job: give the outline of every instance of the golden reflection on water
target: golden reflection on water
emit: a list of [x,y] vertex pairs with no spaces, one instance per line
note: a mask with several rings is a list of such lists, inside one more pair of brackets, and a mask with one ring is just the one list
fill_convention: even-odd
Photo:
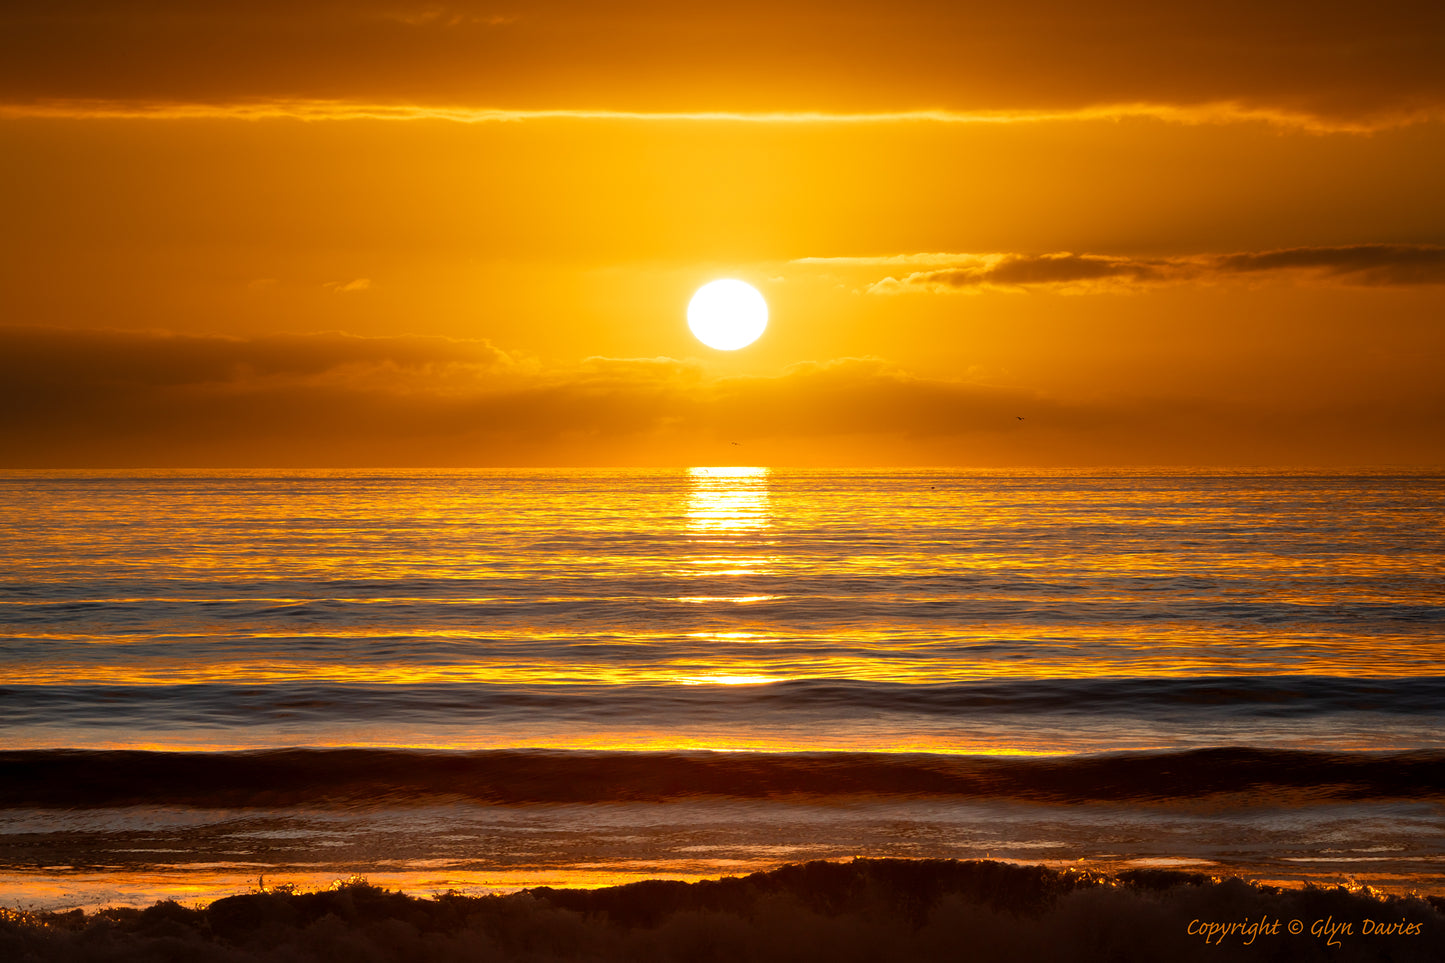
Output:
[[[1385,678],[1438,675],[1438,520],[1436,488],[1371,487],[1350,478],[1308,485],[1230,476],[1225,485],[1179,477],[812,473],[751,467],[699,467],[634,473],[574,472],[415,473],[370,477],[193,478],[161,484],[141,477],[55,484],[9,498],[18,524],[0,535],[10,581],[32,587],[3,600],[0,676],[14,686],[332,683],[399,687],[441,684],[742,686],[811,678],[919,686],[989,680],[1263,675]],[[956,749],[967,736],[900,732],[881,724],[858,737],[873,744]],[[821,738],[811,731],[787,737],[727,732],[711,747],[758,748]],[[668,745],[669,732],[605,734],[617,746]],[[1341,524],[1338,504],[1376,505]],[[115,733],[98,728],[75,736],[93,742]],[[454,740],[417,731],[417,743]]]
[[[689,487],[686,514],[686,531],[692,545],[702,551],[687,558],[686,574],[727,578],[771,574],[771,552],[757,553],[758,545],[766,546],[772,523],[769,468],[761,467],[693,467],[688,470]],[[705,633],[722,646],[707,666],[693,666],[693,673],[673,676],[666,681],[688,685],[756,685],[783,681],[791,676],[775,672],[766,674],[749,661],[749,652],[729,652],[730,648],[757,640],[755,633],[745,632]],[[673,601],[688,604],[726,603],[740,606],[777,600],[780,596],[724,593],[679,597]]]
[[762,467],[693,467],[688,470],[690,485],[686,512],[688,533],[693,537],[713,538],[733,536],[754,536],[766,532],[771,523],[771,512],[769,482],[770,469]]
[[686,685],[727,685],[732,686],[765,684],[782,681],[781,677],[761,675],[736,675],[714,674],[702,676],[681,678],[678,681]]
[[[688,490],[685,517],[685,532],[689,549],[683,558],[679,574],[689,578],[719,579],[706,584],[722,589],[730,588],[732,578],[773,574],[776,559],[771,546],[772,511],[770,489],[770,469],[762,467],[695,467],[688,469]],[[718,592],[676,597],[671,601],[687,604],[725,603],[740,604],[774,601],[779,596]]]

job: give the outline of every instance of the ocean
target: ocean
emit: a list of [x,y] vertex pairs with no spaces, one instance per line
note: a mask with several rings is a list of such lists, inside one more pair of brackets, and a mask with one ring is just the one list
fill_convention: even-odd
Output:
[[637,471],[3,472],[0,484],[0,906],[43,909],[209,899],[283,882],[312,887],[356,875],[418,895],[738,875],[806,860],[893,857],[979,859],[1105,871],[1170,867],[1290,885],[1338,881],[1402,893],[1445,889],[1445,474],[1420,472],[781,470],[697,468]]

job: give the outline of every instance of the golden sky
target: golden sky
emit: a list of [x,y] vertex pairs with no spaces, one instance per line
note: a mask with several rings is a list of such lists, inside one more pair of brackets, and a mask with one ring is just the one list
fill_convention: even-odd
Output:
[[[1043,466],[1182,465],[1445,465],[1445,4],[1221,2],[831,3],[251,2],[11,0],[0,20],[0,467],[350,467],[699,464]],[[725,354],[696,342],[684,323],[690,293],[719,276],[749,280],[768,298],[772,324],[756,345]]]

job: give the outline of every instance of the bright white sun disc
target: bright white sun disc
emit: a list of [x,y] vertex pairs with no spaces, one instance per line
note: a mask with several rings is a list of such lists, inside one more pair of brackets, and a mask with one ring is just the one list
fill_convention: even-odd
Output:
[[759,291],[745,282],[731,279],[724,279],[711,282],[698,289],[688,305],[687,316],[690,329],[699,340],[710,347],[721,350],[737,350],[754,342],[766,329],[768,318],[768,306]]

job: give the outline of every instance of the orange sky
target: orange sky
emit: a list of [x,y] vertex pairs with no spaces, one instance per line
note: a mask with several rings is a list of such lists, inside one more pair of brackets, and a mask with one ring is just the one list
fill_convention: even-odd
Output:
[[[728,4],[701,11],[666,3],[20,2],[0,13],[0,467],[214,467],[761,464],[1024,466],[1028,465],[1445,465],[1445,10],[1439,3]],[[735,353],[713,352],[690,337],[683,312],[696,286],[728,275],[755,283],[771,303],[772,325],[759,343]]]

